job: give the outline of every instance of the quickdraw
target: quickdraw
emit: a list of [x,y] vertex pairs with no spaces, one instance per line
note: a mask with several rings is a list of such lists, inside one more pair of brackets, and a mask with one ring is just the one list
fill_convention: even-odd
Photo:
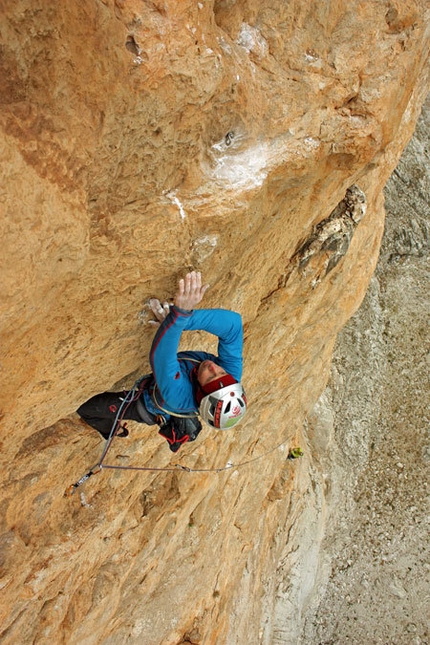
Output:
[[94,469],[92,469],[82,477],[75,483],[71,485],[67,488],[65,492],[65,496],[70,496],[74,494],[75,490],[83,484],[92,476],[101,472],[101,468],[99,467],[94,467]]

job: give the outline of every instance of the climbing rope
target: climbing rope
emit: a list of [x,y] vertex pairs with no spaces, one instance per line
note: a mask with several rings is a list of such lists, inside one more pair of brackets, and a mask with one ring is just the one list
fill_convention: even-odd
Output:
[[[262,454],[256,457],[243,461],[238,464],[228,463],[227,466],[215,468],[193,468],[178,464],[168,467],[143,467],[130,465],[126,466],[103,464],[105,458],[117,433],[126,411],[130,404],[138,398],[144,385],[144,380],[148,377],[144,377],[138,380],[124,398],[113,422],[111,430],[100,458],[96,465],[92,468],[75,483],[69,486],[65,492],[65,496],[70,496],[74,494],[75,490],[87,481],[90,477],[99,473],[104,469],[119,470],[163,472],[171,472],[180,470],[191,473],[218,473],[229,470],[239,468],[262,459],[286,444],[288,440],[283,441]],[[290,460],[302,457],[304,453],[299,446],[290,450],[286,458]]]
[[[188,472],[195,472],[218,473],[232,469],[236,469],[254,462],[260,460],[281,447],[289,441],[287,440],[280,443],[276,446],[270,449],[261,455],[242,462],[238,464],[229,463],[226,467],[210,468],[192,468],[179,464],[175,464],[174,467],[168,467],[164,468],[128,466],[108,465],[103,465],[102,468],[119,470],[158,471],[169,471],[182,470]],[[301,448],[294,448],[288,454],[287,459],[294,459],[303,456],[303,452]]]
[[119,407],[113,422],[111,429],[101,456],[96,465],[92,468],[76,482],[68,487],[65,492],[65,496],[70,496],[74,494],[75,490],[87,481],[92,476],[101,472],[103,466],[103,462],[111,446],[113,440],[121,426],[120,425],[129,406],[134,401],[139,397],[146,381],[148,377],[144,376],[136,381],[132,388],[126,394]]

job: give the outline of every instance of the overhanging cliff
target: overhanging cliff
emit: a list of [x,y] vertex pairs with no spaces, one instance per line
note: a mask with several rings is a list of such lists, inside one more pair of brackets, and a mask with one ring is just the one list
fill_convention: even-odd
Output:
[[[361,302],[376,263],[384,218],[382,190],[412,132],[428,87],[428,21],[423,2],[290,2],[158,0],[152,2],[100,0],[69,5],[47,1],[41,9],[24,0],[7,9],[2,3],[0,77],[2,251],[1,334],[2,514],[1,518],[2,632],[3,642],[158,643],[270,643],[274,571],[288,539],[300,524],[309,522],[309,570],[303,574],[303,597],[309,590],[324,520],[318,489],[312,489],[309,453],[299,462],[286,461],[287,448],[303,443],[301,425],[326,385],[335,335]],[[190,267],[200,270],[211,285],[205,303],[239,310],[245,322],[245,386],[251,404],[246,424],[233,434],[206,432],[174,460],[154,428],[134,425],[129,439],[116,440],[110,452],[111,464],[165,468],[178,462],[190,468],[219,469],[231,464],[252,463],[215,473],[102,471],[70,498],[63,498],[64,489],[96,463],[103,448],[99,437],[72,414],[82,401],[120,382],[126,387],[148,369],[147,356],[152,338],[145,301],[174,294],[177,278]],[[366,198],[366,214],[342,201],[351,186]],[[213,347],[211,338],[192,333],[183,340],[187,347]]]

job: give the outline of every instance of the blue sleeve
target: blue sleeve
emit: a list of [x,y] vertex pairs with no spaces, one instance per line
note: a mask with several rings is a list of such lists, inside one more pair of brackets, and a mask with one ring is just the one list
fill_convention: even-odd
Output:
[[243,356],[243,331],[242,320],[240,314],[229,310],[219,309],[199,309],[194,311],[190,319],[188,319],[185,329],[190,330],[202,330],[218,336],[219,340],[218,345],[218,363],[239,382],[242,376]]
[[150,354],[150,362],[158,388],[165,402],[174,409],[184,409],[194,407],[192,385],[187,375],[183,374],[178,360],[177,353],[181,335],[184,330],[203,330],[218,336],[218,363],[238,381],[242,375],[242,363],[243,333],[241,316],[233,311],[218,309],[203,309],[188,311],[172,306],[168,315],[158,329],[153,341]]

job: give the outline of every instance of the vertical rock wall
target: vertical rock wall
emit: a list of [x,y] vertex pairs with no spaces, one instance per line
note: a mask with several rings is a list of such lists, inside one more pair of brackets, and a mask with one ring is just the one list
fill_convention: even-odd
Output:
[[[309,477],[313,467],[308,455],[298,464],[285,459],[289,447],[302,442],[301,424],[326,384],[335,335],[360,303],[375,265],[383,224],[382,189],[412,131],[428,85],[426,15],[424,2],[284,2],[104,1],[68,4],[47,2],[40,9],[24,0],[0,8],[1,237],[1,420],[2,430],[1,621],[3,642],[170,643],[271,642],[274,589],[273,572],[294,528],[308,518],[315,524],[308,537],[317,550],[321,524]],[[233,435],[207,432],[173,461],[154,428],[134,425],[130,438],[116,443],[109,454],[112,464],[174,469],[160,472],[103,472],[89,480],[72,498],[64,499],[63,490],[96,463],[102,448],[98,435],[79,422],[73,412],[87,397],[121,382],[125,387],[148,368],[147,355],[152,337],[145,303],[150,296],[172,296],[178,278],[189,266],[202,271],[212,286],[206,304],[239,310],[245,321],[245,384],[251,403],[247,424]],[[357,218],[344,199],[348,187],[357,185],[366,197],[366,215]],[[213,340],[197,332],[183,340],[187,347],[213,347]],[[220,472],[189,473],[174,468],[177,461],[190,468],[214,469]],[[306,596],[312,575],[312,560],[301,592]]]
[[[427,100],[414,135],[385,189],[387,218],[378,264],[362,305],[338,336],[334,351],[330,382],[306,422],[315,467],[312,473],[314,484],[329,515],[322,532],[322,548],[314,554],[312,571],[316,584],[301,604],[303,579],[298,580],[297,571],[305,569],[310,557],[304,548],[295,550],[296,544],[307,543],[308,528],[302,524],[294,539],[286,545],[278,575],[274,643],[394,643],[404,645],[425,643],[428,637],[428,476],[428,383],[427,372],[428,266],[430,170],[429,161],[430,104]],[[291,619],[302,611],[303,623]]]

